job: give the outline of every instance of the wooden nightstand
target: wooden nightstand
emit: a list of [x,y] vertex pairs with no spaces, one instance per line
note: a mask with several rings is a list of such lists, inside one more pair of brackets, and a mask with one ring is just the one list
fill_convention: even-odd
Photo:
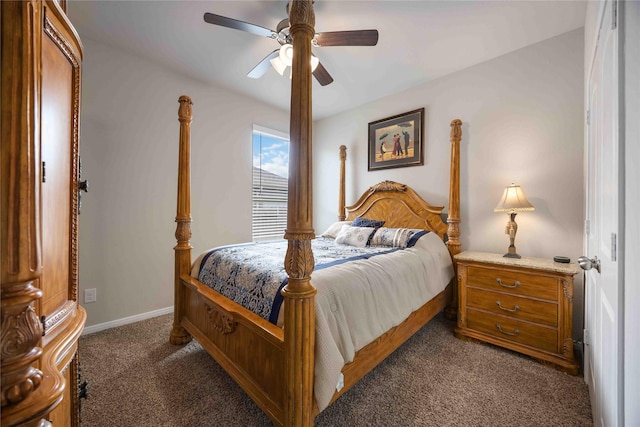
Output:
[[578,265],[557,263],[551,259],[531,258],[524,257],[520,259],[506,258],[499,254],[466,251],[456,255],[458,282],[458,322],[454,334],[459,338],[473,338],[526,354],[546,363],[550,363],[569,374],[577,375],[579,367],[574,358],[572,332],[573,297],[574,293],[573,276],[579,272]]

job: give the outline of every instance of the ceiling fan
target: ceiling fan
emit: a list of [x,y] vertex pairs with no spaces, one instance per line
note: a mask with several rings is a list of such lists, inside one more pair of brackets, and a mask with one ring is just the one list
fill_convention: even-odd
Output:
[[[256,79],[264,75],[271,65],[283,76],[285,69],[291,66],[291,59],[293,54],[292,39],[289,29],[289,19],[286,18],[279,22],[275,31],[261,26],[211,13],[204,13],[204,21],[208,23],[242,31],[276,40],[280,44],[279,48],[270,53],[255,66],[246,76]],[[313,47],[336,46],[375,46],[378,41],[378,30],[351,30],[349,31],[340,31],[316,33],[312,41]],[[319,83],[323,86],[333,83],[333,79],[316,57],[312,53],[312,73]]]

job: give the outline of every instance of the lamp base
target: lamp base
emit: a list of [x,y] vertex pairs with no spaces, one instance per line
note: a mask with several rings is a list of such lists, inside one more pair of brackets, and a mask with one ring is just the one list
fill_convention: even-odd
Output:
[[507,253],[502,256],[504,257],[511,258],[515,258],[519,259],[522,257],[519,254],[515,253]]

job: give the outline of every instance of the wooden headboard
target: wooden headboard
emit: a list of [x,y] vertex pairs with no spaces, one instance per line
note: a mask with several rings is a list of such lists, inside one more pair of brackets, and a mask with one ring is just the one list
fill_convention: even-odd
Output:
[[385,220],[384,226],[391,228],[414,228],[425,229],[436,233],[443,239],[447,232],[448,225],[443,222],[441,215],[444,207],[430,205],[425,201],[408,185],[390,181],[384,181],[369,188],[354,205],[346,207],[347,215],[347,220],[352,220],[359,216],[372,219]]

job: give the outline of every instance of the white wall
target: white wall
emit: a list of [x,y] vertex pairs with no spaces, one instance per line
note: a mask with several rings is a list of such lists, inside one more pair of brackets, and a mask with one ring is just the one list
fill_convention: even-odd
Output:
[[[431,204],[447,205],[448,195],[450,147],[449,134],[451,120],[457,118],[463,121],[461,152],[461,241],[463,249],[505,253],[509,243],[504,231],[508,215],[492,212],[505,187],[512,182],[520,184],[536,211],[517,214],[519,227],[515,244],[520,255],[549,258],[558,255],[569,256],[574,262],[582,253],[582,236],[584,217],[583,146],[583,30],[579,29],[553,38],[333,117],[318,121],[314,129],[314,210],[316,229],[321,231],[337,218],[338,164],[338,146],[347,145],[347,204],[354,202],[360,194],[370,186],[387,179],[409,184]],[[367,172],[367,123],[421,107],[426,108],[425,166]],[[581,337],[582,311],[582,288],[578,277],[575,299],[574,336]]]
[[87,309],[89,326],[173,306],[173,261],[177,184],[177,162],[179,127],[177,116],[179,95],[189,95],[193,98],[192,155],[192,205],[194,255],[214,245],[248,241],[251,237],[251,199],[252,127],[254,123],[288,133],[289,121],[288,113],[224,89],[205,85],[123,52],[84,38],[83,84],[81,114],[81,151],[83,176],[90,182],[89,193],[83,196],[80,220],[80,300],[83,304],[83,289],[97,288],[97,302],[83,305]]

